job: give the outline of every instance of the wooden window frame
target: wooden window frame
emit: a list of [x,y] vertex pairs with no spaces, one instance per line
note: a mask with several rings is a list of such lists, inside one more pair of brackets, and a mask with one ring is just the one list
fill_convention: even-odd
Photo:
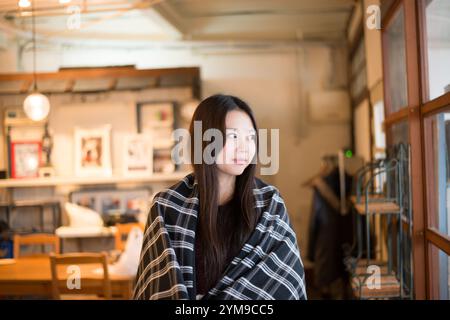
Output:
[[[432,179],[426,180],[426,176],[434,170],[432,161],[426,161],[425,145],[432,143],[431,138],[425,131],[425,122],[428,117],[443,111],[450,106],[450,92],[428,102],[428,64],[426,42],[426,28],[424,0],[413,1],[405,0],[393,0],[383,7],[382,32],[384,71],[385,76],[388,70],[385,31],[389,26],[399,9],[403,6],[405,21],[405,41],[407,78],[408,106],[394,113],[389,113],[390,101],[386,90],[389,86],[388,79],[384,76],[385,111],[386,115],[385,126],[389,127],[407,119],[409,127],[409,137],[411,148],[411,173],[413,222],[413,262],[415,299],[432,299],[437,297],[438,291],[434,284],[435,272],[431,269],[436,267],[436,258],[431,247],[432,245],[450,255],[450,237],[439,232],[430,221],[434,215],[435,205],[427,201],[427,192],[432,191],[433,183]],[[387,138],[389,142],[390,131],[386,130]]]

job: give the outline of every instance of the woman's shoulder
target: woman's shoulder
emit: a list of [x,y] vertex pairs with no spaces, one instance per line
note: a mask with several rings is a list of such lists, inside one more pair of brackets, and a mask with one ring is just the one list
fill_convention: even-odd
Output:
[[163,191],[172,190],[188,192],[193,192],[194,188],[197,183],[195,179],[193,171],[184,177],[180,180]]
[[286,207],[283,199],[278,188],[272,185],[265,182],[259,178],[255,177],[255,183],[254,192],[256,203],[256,207],[263,212],[270,216],[275,216],[277,220],[289,221]]
[[196,194],[196,182],[194,178],[194,174],[190,173],[174,184],[160,191],[155,195],[153,199],[153,203],[158,202],[158,200],[165,200],[161,202],[169,201],[181,204],[184,202],[198,202],[198,197]]
[[277,197],[281,197],[280,192],[278,188],[272,185],[265,182],[261,179],[257,177],[255,177],[255,182],[253,192],[256,196],[260,195],[264,198],[271,198],[275,196]]

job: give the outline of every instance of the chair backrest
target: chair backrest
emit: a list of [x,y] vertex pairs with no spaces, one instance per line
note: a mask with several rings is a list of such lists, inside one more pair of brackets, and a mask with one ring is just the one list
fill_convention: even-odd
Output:
[[[60,252],[60,246],[59,237],[55,235],[49,234],[31,234],[27,235],[14,235],[14,246],[13,250],[14,258],[19,258],[21,255],[21,245],[30,245],[34,246],[39,245],[43,246],[44,245],[49,245],[53,247],[51,252],[59,254]],[[32,254],[28,256],[49,255],[44,253],[45,254]]]
[[118,250],[123,251],[125,248],[125,242],[123,239],[124,236],[128,236],[128,235],[133,227],[138,227],[142,229],[140,230],[144,230],[144,226],[140,223],[127,223],[125,224],[117,224],[115,225],[116,229],[115,238],[115,249]]
[[[71,253],[54,255],[56,254],[50,254],[50,260],[52,279],[52,294],[54,299],[61,299],[61,293],[70,294],[85,294],[87,289],[91,293],[93,292],[97,294],[102,292],[106,300],[112,298],[111,285],[108,269],[107,258],[107,254],[103,252],[101,253]],[[58,266],[75,266],[80,267],[80,288],[74,289],[68,288],[68,283],[67,278],[60,279],[58,276]],[[103,272],[103,277],[98,279],[82,279],[86,272],[81,272],[81,265],[88,265],[101,265]],[[67,267],[64,272],[67,277],[67,273],[70,273]],[[94,275],[94,267],[90,270]]]

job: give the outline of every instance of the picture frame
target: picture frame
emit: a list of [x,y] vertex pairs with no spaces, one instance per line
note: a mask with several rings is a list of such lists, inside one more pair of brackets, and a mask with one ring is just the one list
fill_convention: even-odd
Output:
[[124,143],[123,166],[123,175],[127,177],[136,177],[149,176],[153,174],[153,150],[151,134],[147,133],[148,134],[129,134],[124,136]]
[[172,160],[170,154],[174,144],[173,136],[172,135],[178,123],[177,103],[174,101],[151,101],[147,102],[141,102],[137,104],[137,128],[139,134],[146,134],[152,136],[153,158],[153,173],[171,173],[176,171],[177,167]]
[[155,148],[153,151],[153,172],[166,174],[167,173],[172,173],[176,170],[176,166],[174,162],[172,161],[171,152],[171,147],[167,147],[169,148]]
[[42,145],[41,141],[15,141],[10,143],[11,161],[11,178],[15,179],[26,178],[35,178],[39,177],[39,168],[42,163]]
[[74,137],[75,143],[75,175],[81,177],[107,177],[112,176],[111,151],[111,142],[110,138],[111,132],[111,125],[108,124],[101,127],[90,129],[75,127]]
[[153,148],[165,148],[173,146],[172,132],[176,127],[176,103],[172,101],[153,101],[151,102],[143,102],[137,104],[137,128],[139,134],[151,134],[153,141]]

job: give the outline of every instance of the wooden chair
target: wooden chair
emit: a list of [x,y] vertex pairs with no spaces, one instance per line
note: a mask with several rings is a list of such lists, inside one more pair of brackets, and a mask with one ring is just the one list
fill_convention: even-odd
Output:
[[[14,246],[13,250],[14,258],[21,258],[21,253],[20,255],[22,245],[30,245],[34,246],[39,245],[43,246],[45,245],[49,245],[53,247],[52,252],[59,254],[60,252],[60,246],[59,237],[55,235],[47,234],[30,234],[28,235],[14,235]],[[49,255],[42,252],[42,254],[31,254],[27,256],[36,256]]]
[[[50,260],[52,280],[52,295],[54,299],[61,300],[75,300],[79,299],[86,300],[99,299],[99,295],[102,295],[104,299],[112,299],[112,294],[111,283],[108,270],[107,257],[106,253],[102,252],[103,253],[73,253],[57,255],[53,254],[50,255]],[[80,268],[80,288],[70,289],[68,286],[67,277],[60,279],[58,276],[58,271],[66,275],[71,272],[66,268],[72,266],[76,266]],[[94,276],[94,270],[96,265],[101,266],[103,271],[103,276]],[[58,266],[66,266],[63,271],[58,269]],[[83,265],[89,265],[90,269],[83,269]],[[87,275],[91,274],[91,277],[82,277]]]
[[133,227],[139,227],[143,232],[144,230],[144,226],[140,223],[127,223],[125,224],[117,224],[115,225],[116,229],[115,238],[115,249],[121,251],[125,250],[125,244],[127,242],[122,239],[126,236],[127,237]]

